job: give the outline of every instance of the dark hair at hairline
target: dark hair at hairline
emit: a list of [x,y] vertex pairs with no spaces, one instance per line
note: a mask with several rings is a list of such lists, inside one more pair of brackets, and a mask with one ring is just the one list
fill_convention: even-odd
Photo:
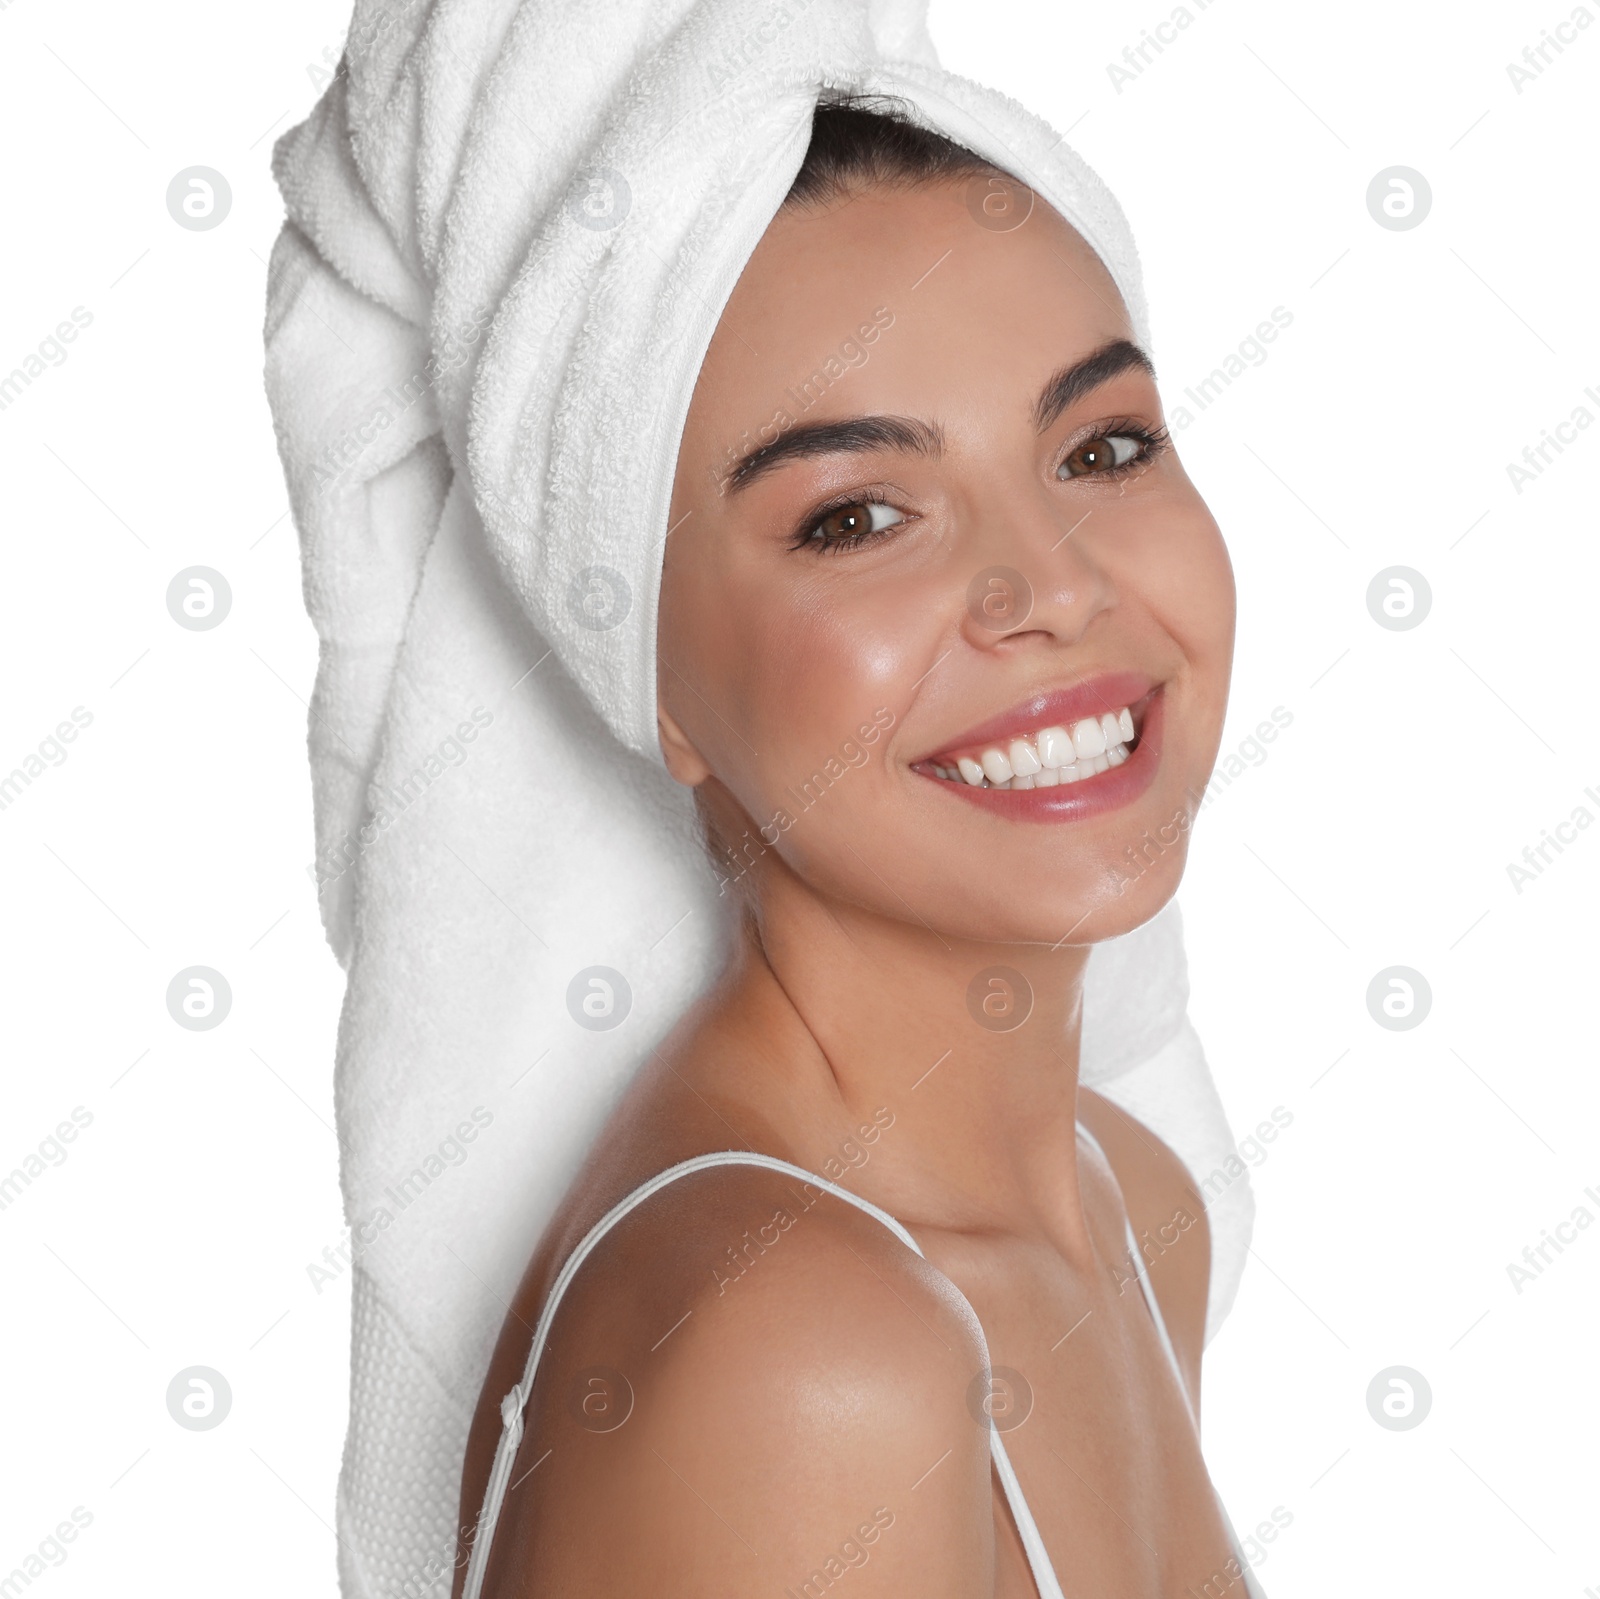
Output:
[[1001,169],[969,149],[916,122],[907,103],[893,96],[823,91],[814,113],[810,141],[804,160],[784,200],[785,205],[821,207],[878,186],[907,188],[977,174],[1004,175]]

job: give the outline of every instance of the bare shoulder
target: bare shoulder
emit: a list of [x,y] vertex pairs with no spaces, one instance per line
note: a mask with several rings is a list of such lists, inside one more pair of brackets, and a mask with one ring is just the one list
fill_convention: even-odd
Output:
[[1188,1376],[1191,1392],[1198,1393],[1198,1374],[1203,1343],[1211,1263],[1210,1236],[1204,1200],[1181,1158],[1152,1129],[1099,1093],[1080,1088],[1079,1117],[1101,1145],[1121,1189],[1130,1222],[1176,1350]]
[[678,1177],[614,1226],[579,1269],[557,1311],[536,1377],[525,1435],[496,1537],[484,1599],[542,1592],[601,1595],[646,1588],[669,1597],[828,1588],[848,1572],[853,1595],[970,1595],[992,1582],[993,1528],[987,1427],[967,1408],[967,1388],[984,1364],[982,1332],[955,1288],[878,1220],[817,1186],[763,1167],[725,1165]]

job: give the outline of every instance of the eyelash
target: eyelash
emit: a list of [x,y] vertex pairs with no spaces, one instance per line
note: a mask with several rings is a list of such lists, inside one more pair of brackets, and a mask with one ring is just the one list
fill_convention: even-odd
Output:
[[[1170,431],[1165,425],[1152,429],[1135,418],[1124,417],[1102,420],[1081,431],[1062,451],[1055,468],[1058,474],[1067,460],[1086,445],[1098,439],[1128,438],[1137,442],[1141,448],[1130,460],[1098,472],[1078,475],[1102,479],[1123,477],[1154,462],[1170,447]],[[1072,481],[1070,476],[1058,481]]]
[[880,489],[854,490],[809,511],[791,539],[790,547],[797,550],[813,545],[819,553],[832,555],[877,541],[894,533],[908,521],[916,519],[909,513],[903,513],[904,520],[891,526],[831,540],[819,540],[813,537],[821,523],[836,512],[858,506],[880,505],[899,511],[898,507]]
[[[1138,442],[1140,450],[1127,461],[1081,477],[1119,479],[1156,461],[1170,446],[1170,430],[1164,426],[1153,429],[1132,418],[1116,418],[1094,424],[1083,431],[1063,449],[1054,469],[1057,474],[1075,452],[1098,439],[1127,438]],[[790,540],[790,547],[797,550],[812,546],[821,554],[835,555],[858,549],[891,535],[915,517],[906,512],[905,520],[887,527],[829,540],[818,540],[814,536],[821,523],[836,512],[858,506],[882,505],[899,510],[885,494],[873,488],[843,495],[810,510]],[[1058,481],[1072,481],[1070,475]]]

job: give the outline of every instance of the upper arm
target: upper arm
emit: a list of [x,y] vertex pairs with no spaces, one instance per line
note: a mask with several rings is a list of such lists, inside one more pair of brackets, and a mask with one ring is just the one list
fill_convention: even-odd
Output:
[[745,1172],[685,1189],[626,1239],[609,1259],[586,1262],[559,1314],[536,1379],[529,1429],[511,1480],[529,1474],[507,1501],[485,1596],[650,1592],[668,1599],[796,1590],[819,1572],[828,1588],[848,1571],[853,1599],[919,1594],[963,1599],[992,1582],[993,1532],[987,1423],[967,1410],[966,1389],[983,1364],[981,1333],[948,1283],[876,1222],[826,1194],[803,1212],[769,1174]]
[[1147,1126],[1101,1094],[1080,1088],[1080,1115],[1103,1148],[1121,1187],[1130,1222],[1190,1393],[1198,1410],[1201,1366],[1211,1268],[1210,1232],[1203,1198],[1181,1158]]

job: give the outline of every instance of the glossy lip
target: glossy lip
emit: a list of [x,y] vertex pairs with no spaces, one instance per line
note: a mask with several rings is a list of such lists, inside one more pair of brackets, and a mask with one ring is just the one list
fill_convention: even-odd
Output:
[[[1143,700],[1138,739],[1125,763],[1071,784],[1024,790],[986,788],[943,779],[928,771],[919,774],[953,796],[1008,820],[1058,823],[1079,821],[1122,808],[1140,797],[1152,784],[1160,766],[1164,721],[1164,686],[1149,690]],[[1050,724],[1033,722],[1019,728],[1013,712],[984,726],[1001,728],[1012,734]],[[1104,708],[1111,709],[1138,703],[1124,698]],[[1086,687],[1125,679],[1098,679]]]
[[1096,675],[1068,688],[1041,692],[984,723],[977,725],[911,764],[915,766],[935,761],[954,765],[952,753],[980,745],[1000,744],[1057,724],[1069,729],[1077,721],[1136,705],[1157,689],[1156,681],[1146,674],[1126,671]]

